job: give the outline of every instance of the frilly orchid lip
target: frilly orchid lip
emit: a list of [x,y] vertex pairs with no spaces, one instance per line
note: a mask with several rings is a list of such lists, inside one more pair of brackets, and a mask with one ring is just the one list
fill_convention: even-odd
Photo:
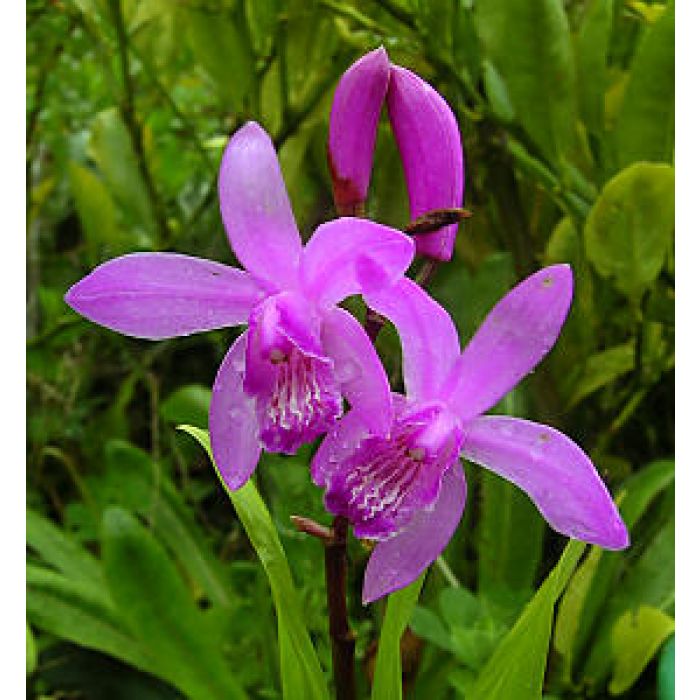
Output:
[[[377,128],[382,106],[386,100],[389,119],[400,153],[407,185],[411,218],[416,219],[430,211],[461,207],[464,187],[463,156],[459,129],[454,115],[445,100],[425,81],[407,69],[390,63],[384,49],[380,47],[360,58],[343,75],[336,89],[329,123],[328,159],[332,177],[334,199],[338,210],[341,214],[362,212],[370,179]],[[441,261],[449,260],[452,255],[458,224],[450,224],[430,233],[416,237],[416,252]]]
[[373,274],[363,293],[369,305],[394,323],[401,339],[406,397],[394,396],[391,431],[384,437],[373,435],[361,414],[352,409],[328,434],[312,462],[313,481],[326,489],[326,504],[330,511],[348,517],[357,535],[377,540],[365,574],[363,599],[366,604],[412,582],[444,549],[458,524],[465,505],[467,491],[459,455],[504,477],[527,493],[552,528],[568,536],[616,550],[629,545],[629,535],[613,501],[590,459],[572,440],[551,427],[507,416],[482,415],[529,373],[552,348],[567,315],[573,294],[573,278],[569,265],[555,265],[536,272],[510,291],[494,308],[461,354],[457,334],[449,315],[413,281],[403,278],[390,287],[377,289]]
[[395,282],[408,267],[414,255],[414,243],[400,231],[361,219],[343,218],[321,225],[303,247],[272,142],[260,125],[250,122],[233,135],[224,153],[219,174],[220,210],[232,249],[246,269],[240,270],[215,262],[173,253],[136,253],[103,263],[69,290],[64,300],[87,319],[126,335],[155,340],[248,323],[249,327],[232,346],[220,366],[213,389],[209,420],[213,455],[224,480],[232,490],[242,486],[255,468],[262,446],[271,451],[290,452],[329,429],[341,414],[343,396],[365,417],[373,432],[384,435],[389,427],[391,399],[388,382],[376,352],[359,323],[337,304],[347,296],[361,292],[356,263],[360,257],[371,260],[389,284]]

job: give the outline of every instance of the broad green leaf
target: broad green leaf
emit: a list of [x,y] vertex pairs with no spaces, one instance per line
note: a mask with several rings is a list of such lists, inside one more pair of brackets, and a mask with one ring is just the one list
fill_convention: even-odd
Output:
[[263,2],[259,0],[245,0],[245,11],[252,41],[255,51],[259,55],[266,55],[269,51],[269,47],[274,40],[279,11],[279,4],[278,0],[267,0]]
[[400,645],[402,635],[411,617],[412,612],[420,594],[425,577],[425,571],[415,582],[389,596],[386,611],[382,625],[379,642],[374,673],[371,698],[375,700],[400,700],[402,696],[402,671]]
[[254,73],[254,60],[246,33],[241,28],[231,12],[213,12],[201,11],[193,8],[187,10],[185,19],[188,30],[187,37],[197,62],[206,72],[213,84],[221,104],[225,107],[227,112],[239,113],[243,110],[244,102],[251,90]]
[[180,387],[169,395],[160,405],[160,411],[163,418],[168,421],[175,424],[186,423],[202,427],[208,425],[209,404],[211,399],[211,389],[202,385],[194,384]]
[[103,652],[143,670],[158,674],[158,665],[148,646],[143,647],[127,628],[112,603],[78,580],[71,580],[53,571],[28,564],[26,573],[27,587],[27,616],[32,625],[57,637],[81,646]]
[[186,587],[174,563],[154,537],[129,512],[113,506],[104,512],[102,532],[104,566],[110,592],[133,635],[145,645],[157,659],[160,675],[166,678],[188,696],[202,699],[227,697],[244,699],[246,696],[224,660],[211,628]]
[[43,561],[56,569],[70,579],[80,582],[82,586],[91,588],[99,598],[107,600],[104,596],[104,577],[98,560],[80,544],[59,528],[54,522],[32,509],[27,509],[26,516],[26,544],[37,553]]
[[449,632],[442,620],[433,612],[427,608],[416,605],[411,616],[410,627],[413,632],[418,636],[428,641],[438,647],[448,651],[453,651],[452,640]]
[[440,610],[443,618],[450,626],[459,626],[468,627],[474,623],[481,614],[481,609],[479,601],[474,594],[464,588],[449,587],[442,590],[439,597]]
[[648,606],[641,606],[636,612],[628,611],[617,621],[612,631],[613,675],[607,689],[613,695],[618,695],[627,691],[636,681],[666,639],[674,632],[674,620],[661,611]]
[[[253,482],[249,480],[243,487],[236,491],[231,491],[222,483],[251,542],[267,574],[278,619],[283,689],[286,698],[306,697],[314,700],[328,698],[326,684],[304,620],[304,614],[281,543],[269,513]],[[178,427],[193,437],[205,450],[214,464],[208,432],[191,426]]]
[[68,169],[71,188],[82,227],[93,263],[104,255],[116,255],[124,251],[135,242],[118,227],[115,205],[109,192],[100,178],[89,169],[72,161]]
[[225,570],[221,563],[212,553],[210,546],[173,483],[165,474],[154,472],[154,468],[161,470],[147,453],[126,442],[114,440],[107,443],[104,451],[109,475],[101,480],[107,491],[106,495],[111,501],[133,509],[149,520],[158,539],[163,542],[188,576],[197,584],[212,603],[224,607],[231,607],[233,594]]
[[590,0],[586,6],[585,13],[575,40],[578,96],[582,120],[590,132],[598,137],[602,136],[604,127],[604,101],[607,82],[607,57],[609,40],[612,27],[613,0]]
[[674,4],[672,0],[659,20],[653,24],[641,41],[633,62],[629,81],[618,116],[614,133],[619,168],[623,168],[638,160],[671,162],[674,148],[675,93],[674,76],[675,47],[674,42]]
[[575,105],[575,75],[572,42],[567,19],[561,0],[475,0],[477,31],[482,44],[485,58],[491,61],[504,80],[517,118],[532,139],[550,161],[555,165],[570,155],[574,145],[576,112]]
[[625,294],[637,299],[659,274],[672,243],[674,226],[674,167],[664,164],[636,163],[618,174],[606,184],[590,213],[584,227],[584,238],[587,257],[601,276],[611,277],[616,287]]
[[36,646],[36,642],[31,628],[27,622],[26,624],[26,675],[33,673],[36,668],[38,660],[38,654]]
[[658,608],[665,611],[670,609],[674,601],[675,580],[674,537],[674,523],[672,519],[659,532],[632,567],[621,578],[607,604],[603,609],[583,672],[583,680],[587,683],[596,686],[603,682],[610,672],[612,660],[612,631],[622,615],[629,611],[635,612],[643,605]]
[[567,407],[569,409],[591,394],[634,369],[635,353],[634,345],[631,341],[624,344],[609,348],[603,351],[590,356],[586,361],[582,374],[576,379],[576,387],[569,400]]
[[478,570],[479,594],[488,597],[490,591],[505,588],[522,591],[531,590],[540,560],[545,526],[542,516],[527,496],[522,491],[506,480],[486,470],[480,470],[479,475],[481,483],[481,508],[477,534],[479,551]]
[[675,700],[675,635],[664,645],[660,655],[658,669],[658,696],[659,700]]
[[501,642],[479,675],[475,685],[467,697],[482,700],[540,700],[550,640],[554,606],[570,578],[586,546],[584,542],[570,541],[556,566],[528,604],[513,627]]
[[501,120],[506,123],[512,122],[516,116],[509,96],[507,86],[491,61],[483,60],[482,71],[485,91],[495,115]]
[[147,243],[155,227],[154,218],[143,179],[137,163],[129,134],[116,108],[110,108],[98,113],[93,122],[88,149],[90,155],[96,163],[112,196],[120,205],[129,218],[129,223],[143,235],[143,245]]
[[[579,656],[588,643],[602,609],[608,600],[611,587],[625,560],[624,553],[606,551],[598,547],[593,547],[573,577],[559,607],[555,628],[554,647],[563,658],[565,677],[569,677],[576,667]],[[650,464],[629,478],[624,484],[618,499],[620,513],[634,539],[634,527],[653,500],[673,483],[675,464],[671,461],[658,461]]]

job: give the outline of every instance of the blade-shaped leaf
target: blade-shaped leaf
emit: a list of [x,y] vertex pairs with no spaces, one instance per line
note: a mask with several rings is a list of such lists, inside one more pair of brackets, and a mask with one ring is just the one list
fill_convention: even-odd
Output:
[[421,591],[425,576],[425,571],[415,582],[389,596],[380,636],[374,674],[371,698],[375,700],[402,700],[402,671],[400,646],[401,638],[410,618]]
[[160,675],[168,680],[190,697],[214,700],[221,697],[242,698],[246,697],[218,648],[211,628],[186,587],[174,563],[156,539],[138,521],[132,514],[118,507],[111,507],[104,512],[102,532],[104,565],[109,588],[116,605],[125,619],[132,634],[156,656]]
[[[305,624],[303,611],[281,543],[269,513],[253,482],[249,481],[238,491],[230,491],[222,481],[237,514],[266,572],[271,589],[278,619],[280,642],[281,665],[284,676],[282,681],[285,698],[301,697],[324,700],[328,695],[325,681]],[[206,431],[190,426],[178,426],[190,435],[205,449],[214,465],[209,436]]]
[[584,542],[570,541],[556,566],[528,604],[513,627],[501,642],[481,672],[469,696],[481,700],[541,700],[542,686],[549,647],[554,606],[571,576],[586,546]]

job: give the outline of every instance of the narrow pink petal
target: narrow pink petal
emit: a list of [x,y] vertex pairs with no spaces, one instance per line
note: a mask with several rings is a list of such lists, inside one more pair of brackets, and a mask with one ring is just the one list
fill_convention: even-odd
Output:
[[362,414],[370,431],[379,436],[385,436],[389,431],[392,419],[392,402],[389,382],[382,364],[372,343],[363,328],[353,316],[343,309],[335,307],[325,314],[321,331],[323,348],[327,356],[333,360],[335,378],[340,383],[342,393],[348,400],[354,410]]
[[209,425],[212,450],[217,468],[223,480],[230,490],[236,490],[245,484],[257,465],[261,449],[259,435],[259,429],[255,413],[254,402],[243,390],[243,379],[247,333],[243,333],[235,342],[226,355],[218,371],[213,388],[209,414]]
[[444,475],[439,497],[433,509],[418,512],[406,528],[393,538],[379,542],[372,553],[366,569],[362,594],[363,604],[367,604],[411,583],[439,556],[449,542],[461,518],[466,501],[467,488],[461,463],[456,462]]
[[542,360],[555,343],[570,307],[573,291],[573,278],[570,266],[563,264],[548,267],[528,277],[499,301],[489,314],[453,368],[444,386],[444,393],[453,410],[466,421],[484,412],[493,406]]
[[349,217],[336,220],[320,225],[305,247],[301,264],[302,283],[306,294],[323,306],[330,306],[353,294],[359,293],[361,288],[358,278],[357,263],[362,258],[369,260],[381,270],[386,282],[390,284],[397,280],[408,268],[413,258],[414,244],[410,238],[398,230],[367,220]]
[[341,418],[327,434],[321,443],[311,463],[311,478],[317,486],[325,487],[333,473],[344,460],[355,451],[360,442],[370,435],[363,412],[351,410]]
[[408,398],[422,400],[437,397],[443,381],[459,356],[460,349],[457,332],[449,314],[412,280],[401,278],[396,284],[378,291],[365,291],[363,295],[369,307],[384,315],[396,326],[402,345],[404,384]]
[[99,266],[87,276],[72,286],[65,296],[66,303],[77,312],[94,322],[126,335],[155,340],[240,324],[246,321],[252,308],[264,295],[261,289],[246,272],[211,261],[172,253],[135,253],[111,260]]
[[328,152],[328,160],[333,183],[333,194],[336,207],[341,215],[357,214],[366,198],[371,174],[377,127],[389,80],[389,61],[385,49],[381,47],[359,58],[342,76],[336,89],[330,114]]
[[610,495],[589,458],[571,439],[550,427],[519,419],[502,416],[482,416],[465,426],[465,440],[462,451],[463,456],[507,479],[527,493],[552,528],[565,535],[615,550],[627,547],[630,543],[627,530]]
[[[464,187],[463,157],[460,133],[455,117],[447,103],[429,84],[407,69],[392,64],[387,98],[388,114],[401,156],[408,190],[411,217],[414,219],[433,209],[461,207]],[[451,258],[458,225],[453,224],[433,233],[416,236],[416,249],[418,254],[444,261]]]
[[225,150],[220,167],[218,185],[221,215],[232,248],[242,265],[254,275],[267,282],[276,290],[297,286],[297,268],[302,246],[274,147],[268,134],[255,122],[248,122],[233,135]]

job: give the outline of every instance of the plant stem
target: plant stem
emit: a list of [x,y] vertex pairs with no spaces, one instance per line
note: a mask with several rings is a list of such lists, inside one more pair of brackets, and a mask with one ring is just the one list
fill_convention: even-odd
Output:
[[329,629],[332,646],[332,658],[337,700],[356,700],[354,661],[355,636],[349,625],[346,596],[347,558],[347,543],[348,521],[345,517],[335,516],[332,529],[333,538],[324,540],[325,550],[325,566],[327,597],[329,616]]

